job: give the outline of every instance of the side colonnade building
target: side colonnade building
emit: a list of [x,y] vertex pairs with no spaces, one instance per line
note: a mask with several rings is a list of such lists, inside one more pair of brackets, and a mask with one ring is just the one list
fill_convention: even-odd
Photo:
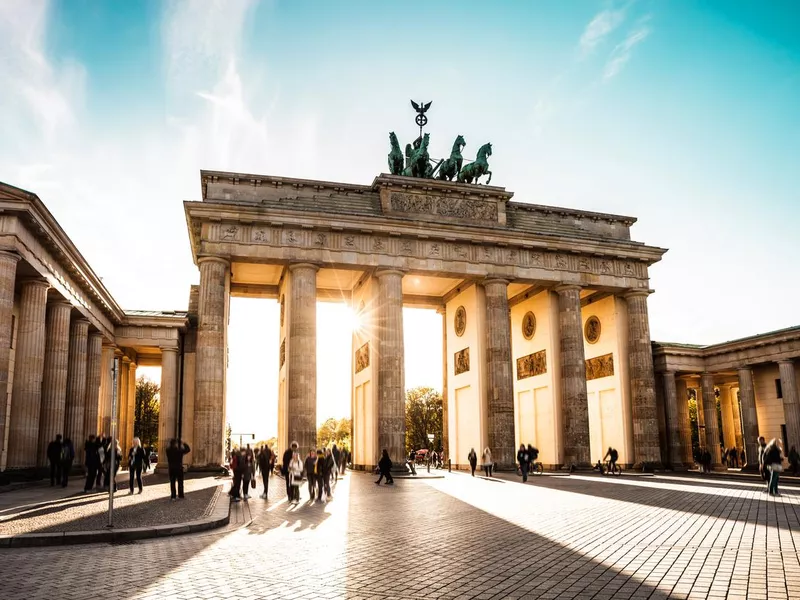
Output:
[[[185,312],[151,312],[122,310],[37,195],[0,182],[0,445],[0,468],[5,474],[31,474],[47,466],[46,446],[59,434],[72,440],[76,451],[75,466],[82,466],[84,442],[90,434],[111,435],[112,406],[116,403],[117,438],[124,449],[130,446],[133,437],[136,376],[137,366],[162,365],[161,398],[164,432],[169,437],[177,434],[178,372],[182,337],[188,322]],[[114,396],[113,373],[117,364],[117,384]]]

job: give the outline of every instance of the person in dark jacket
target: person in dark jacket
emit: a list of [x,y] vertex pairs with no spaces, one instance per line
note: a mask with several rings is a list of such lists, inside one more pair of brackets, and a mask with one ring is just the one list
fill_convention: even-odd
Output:
[[779,474],[783,469],[782,465],[783,455],[780,440],[772,439],[765,448],[763,457],[763,461],[769,474],[768,486],[767,490],[770,495],[779,496],[778,487]]
[[268,499],[268,494],[269,478],[271,474],[275,459],[273,452],[268,446],[262,447],[258,455],[258,467],[262,477],[263,486],[264,490],[261,496],[262,499]]
[[381,458],[378,464],[378,466],[380,473],[379,479],[375,483],[379,485],[382,479],[385,478],[387,485],[393,485],[393,478],[390,472],[393,465],[388,453],[388,449],[383,449]]
[[306,473],[308,483],[309,497],[312,501],[315,497],[316,482],[315,469],[317,458],[317,454],[315,450],[311,449],[304,462],[304,469]]
[[87,493],[91,492],[95,485],[100,467],[100,459],[98,453],[98,444],[94,435],[90,435],[84,444],[85,464],[87,475],[84,490]]
[[524,444],[521,444],[517,454],[517,461],[519,464],[523,483],[527,482],[530,463],[530,459],[528,454],[527,449]]
[[767,444],[764,436],[760,436],[758,439],[758,457],[759,471],[764,481],[768,481],[769,477],[763,458],[765,449]]
[[325,449],[324,454],[323,469],[324,489],[326,496],[326,501],[332,500],[331,485],[331,481],[334,475],[335,465],[331,449]]
[[298,443],[293,441],[288,449],[284,453],[282,457],[281,472],[285,479],[287,498],[293,498],[293,492],[289,475],[289,467],[292,459],[293,453],[297,451],[298,447]]
[[134,437],[128,456],[129,476],[129,491],[131,495],[134,493],[134,478],[138,485],[139,494],[143,493],[142,474],[142,469],[146,470],[150,467],[149,459],[138,437]]
[[46,453],[50,466],[50,485],[51,487],[55,486],[56,481],[62,482],[61,463],[62,435],[58,434],[55,439],[48,444]]
[[180,500],[184,498],[184,484],[183,457],[190,452],[190,447],[184,442],[174,438],[171,439],[166,451],[168,464],[168,469],[170,484],[171,500],[176,501],[176,483],[177,485],[177,496]]
[[470,452],[468,456],[468,461],[470,465],[471,473],[474,478],[475,472],[477,465],[478,458],[474,448],[471,448]]
[[[317,492],[317,500],[322,500],[323,492],[325,488],[325,456],[323,450],[319,449],[316,452],[316,459],[314,464],[313,477],[314,478]],[[309,477],[313,476],[309,473]]]
[[341,454],[335,443],[333,445],[331,451],[333,458],[334,463],[333,476],[335,481],[338,481],[338,475],[340,470],[341,458]]
[[61,468],[62,476],[61,485],[65,488],[68,484],[68,478],[71,471],[75,455],[74,447],[70,438],[66,437],[62,445],[60,463],[61,461]]

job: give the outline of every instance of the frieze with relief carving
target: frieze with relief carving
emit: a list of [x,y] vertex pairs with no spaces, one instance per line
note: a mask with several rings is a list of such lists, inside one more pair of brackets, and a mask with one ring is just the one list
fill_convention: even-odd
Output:
[[520,380],[547,373],[546,360],[546,350],[542,350],[517,359],[517,379]]
[[442,197],[396,191],[389,191],[389,206],[392,211],[399,212],[462,219],[497,223],[499,219],[496,201],[476,199],[474,198]]
[[369,367],[370,363],[369,342],[367,342],[362,346],[356,350],[355,359],[355,372],[358,373]]
[[586,366],[586,380],[588,381],[614,375],[614,366],[613,353],[609,353],[604,355],[585,360]]

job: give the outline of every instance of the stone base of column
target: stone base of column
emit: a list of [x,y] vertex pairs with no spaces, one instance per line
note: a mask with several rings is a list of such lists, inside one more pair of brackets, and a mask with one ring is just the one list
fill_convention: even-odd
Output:
[[634,464],[631,470],[644,472],[647,473],[651,473],[655,471],[659,471],[664,470],[663,465],[659,462],[640,462]]
[[720,464],[712,464],[711,469],[715,472],[727,472],[728,470],[727,466]]

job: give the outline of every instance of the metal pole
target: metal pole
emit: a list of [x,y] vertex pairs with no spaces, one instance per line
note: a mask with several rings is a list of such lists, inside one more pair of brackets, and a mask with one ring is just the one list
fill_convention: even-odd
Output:
[[114,357],[112,371],[112,396],[111,419],[111,441],[109,445],[110,454],[109,471],[109,494],[108,517],[108,523],[107,527],[113,528],[113,507],[114,491],[116,483],[115,478],[116,440],[117,410],[117,393],[118,359]]

